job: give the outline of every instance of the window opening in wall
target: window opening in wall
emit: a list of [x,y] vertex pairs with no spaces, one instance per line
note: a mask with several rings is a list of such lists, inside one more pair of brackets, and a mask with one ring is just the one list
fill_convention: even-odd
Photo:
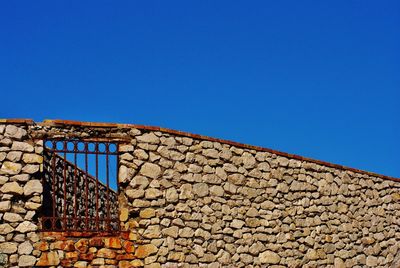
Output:
[[118,204],[118,185],[117,181],[118,163],[118,144],[113,142],[101,141],[68,140],[46,139],[44,143],[43,184],[44,188],[42,226],[42,231],[78,231],[82,232],[105,231],[119,231]]

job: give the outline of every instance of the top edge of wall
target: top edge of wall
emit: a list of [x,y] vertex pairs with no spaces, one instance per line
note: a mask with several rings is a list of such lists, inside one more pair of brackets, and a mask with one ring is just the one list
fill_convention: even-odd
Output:
[[298,160],[305,161],[333,168],[367,175],[393,181],[400,182],[400,178],[397,178],[376,173],[327,162],[284,152],[278,151],[271,149],[237,142],[196,134],[166,128],[151,126],[132,124],[109,123],[99,122],[87,122],[71,120],[58,120],[60,119],[51,120],[47,119],[42,122],[36,122],[31,119],[21,119],[0,119],[0,124],[21,124],[28,125],[51,126],[57,127],[58,126],[68,126],[91,127],[114,128],[135,128],[143,130],[158,131],[166,133],[198,139],[226,144],[242,148],[267,152],[281,156]]

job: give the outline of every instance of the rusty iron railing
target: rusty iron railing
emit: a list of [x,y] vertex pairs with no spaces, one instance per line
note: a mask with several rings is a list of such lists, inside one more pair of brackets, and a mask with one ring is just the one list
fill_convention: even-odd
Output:
[[[46,231],[111,232],[119,230],[118,205],[118,182],[117,184],[118,170],[117,166],[118,160],[118,144],[113,142],[99,141],[71,140],[61,140],[53,139],[44,141],[44,150],[43,177],[42,181],[44,186],[42,223],[41,230]],[[110,158],[116,159],[114,165],[115,173],[110,177]],[[106,178],[103,182],[99,179],[99,172]],[[102,156],[102,165],[99,164],[99,157]],[[89,166],[94,175],[89,175]],[[113,183],[115,190],[111,187],[110,183]],[[74,158],[70,162],[68,158]],[[88,160],[90,155],[92,161]],[[82,164],[83,168],[79,167]]]

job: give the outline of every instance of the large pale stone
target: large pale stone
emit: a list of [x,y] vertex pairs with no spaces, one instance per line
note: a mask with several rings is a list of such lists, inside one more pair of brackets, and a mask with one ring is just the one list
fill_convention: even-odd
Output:
[[306,254],[306,258],[308,258],[310,260],[315,260],[319,259],[319,257],[318,252],[314,249],[309,249]]
[[228,176],[228,181],[233,184],[238,185],[243,185],[245,183],[245,179],[244,175],[240,174],[232,174]]
[[136,176],[130,181],[129,185],[134,188],[145,189],[149,184],[149,179],[143,176]]
[[5,174],[11,175],[15,175],[19,173],[21,170],[22,169],[22,165],[18,163],[8,162],[10,161],[4,161],[2,165],[0,171],[0,173]]
[[203,155],[207,157],[214,158],[219,158],[219,152],[217,150],[213,149],[204,149],[203,151]]
[[35,154],[30,154],[32,153],[27,154],[25,153],[22,158],[25,163],[32,164],[41,164],[43,161],[43,157],[41,155]]
[[120,214],[119,218],[121,222],[124,222],[128,220],[129,214],[129,210],[126,208],[121,208],[120,210]]
[[150,204],[150,201],[138,199],[136,199],[132,202],[132,206],[137,208],[141,208],[150,206],[151,202]]
[[182,199],[192,199],[193,197],[192,189],[192,185],[190,184],[183,184],[180,188],[180,193],[179,198]]
[[23,193],[23,188],[16,182],[7,182],[9,183],[5,183],[0,189],[0,192],[7,194],[20,195]]
[[26,202],[25,204],[25,208],[31,210],[36,210],[41,207],[41,204],[40,203],[30,202]]
[[31,176],[32,175],[26,174],[18,174],[20,175],[16,175],[12,176],[12,180],[14,181],[25,182],[29,180]]
[[162,232],[163,235],[168,236],[175,238],[179,237],[178,236],[179,228],[176,226],[171,226],[173,227],[165,228],[163,229]]
[[0,212],[6,212],[10,210],[11,206],[11,201],[1,201],[0,204]]
[[156,214],[154,209],[150,208],[146,208],[142,210],[141,210],[139,215],[140,217],[145,219],[152,218],[156,215],[154,214]]
[[107,258],[111,259],[115,258],[116,254],[117,253],[113,250],[105,248],[102,248],[97,251],[97,257],[103,258]]
[[278,164],[281,166],[287,167],[289,163],[289,159],[285,157],[278,157],[277,160]]
[[155,134],[151,132],[152,133],[147,133],[136,137],[139,142],[143,142],[153,144],[157,144],[161,141],[160,140]]
[[154,188],[150,188],[145,191],[145,198],[148,199],[156,199],[161,196],[162,196],[163,192],[158,189]]
[[50,251],[52,252],[42,252],[42,253],[37,263],[36,262],[36,266],[55,266],[59,265],[60,261],[58,254],[54,251]]
[[214,186],[210,187],[210,191],[209,189],[211,195],[219,196],[223,196],[224,194],[224,189],[220,186]]
[[376,267],[378,264],[378,258],[374,256],[368,256],[366,259],[366,265],[370,267]]
[[334,268],[346,268],[346,266],[343,260],[339,258],[335,258],[334,261]]
[[129,170],[128,167],[127,167],[123,165],[122,164],[119,168],[118,176],[118,180],[120,183],[124,183],[128,182],[128,181],[130,178],[129,174]]
[[158,178],[159,177],[161,173],[161,169],[158,165],[151,163],[147,163],[143,164],[140,170],[140,174],[147,177],[154,179]]
[[233,228],[239,229],[242,228],[245,223],[244,221],[236,219],[235,219],[231,222],[230,226]]
[[24,194],[25,196],[29,196],[35,193],[39,193],[39,194],[43,192],[43,188],[41,182],[38,180],[29,180],[24,187]]
[[20,223],[16,229],[16,231],[23,233],[25,233],[35,231],[37,230],[37,226],[33,223],[29,221],[25,221],[21,223]]
[[0,253],[11,254],[17,252],[17,243],[11,242],[5,242],[1,243],[0,241]]
[[161,233],[160,229],[158,225],[151,225],[153,226],[148,226],[146,230],[144,231],[143,236],[143,237],[147,238],[151,238],[151,239],[155,238],[159,238],[161,234]]
[[135,199],[140,198],[144,196],[145,192],[143,189],[129,189],[125,191],[125,195],[126,194],[128,198],[133,199]]
[[14,213],[6,212],[3,217],[3,220],[7,222],[19,222],[23,220],[21,216],[18,214]]
[[259,255],[259,259],[262,264],[277,264],[279,263],[281,258],[280,257],[278,254],[272,251],[265,251]]
[[189,238],[193,237],[194,233],[193,229],[189,228],[190,227],[186,227],[182,229],[179,232],[179,236],[185,238]]
[[261,202],[261,207],[262,209],[271,210],[275,208],[276,206],[276,204],[271,201],[268,200],[264,201],[262,204]]
[[242,159],[244,168],[248,169],[251,168],[255,167],[256,163],[256,159],[249,153],[245,152],[242,156]]
[[205,183],[197,183],[193,185],[193,193],[200,197],[203,197],[208,195],[209,191],[208,185]]
[[18,262],[18,266],[21,267],[34,267],[34,265],[36,261],[36,257],[34,256],[27,255],[23,255],[19,257]]
[[23,172],[29,174],[33,174],[39,171],[40,169],[40,165],[36,164],[29,164],[25,165],[22,169]]
[[166,195],[165,197],[167,202],[171,202],[172,203],[177,202],[179,197],[177,192],[175,188],[170,188],[166,190]]
[[33,247],[31,243],[28,241],[26,241],[22,243],[18,246],[18,254],[23,255],[27,255],[31,254],[32,250],[33,252]]
[[0,176],[0,185],[4,185],[5,183],[9,181],[9,178],[6,176]]
[[10,153],[9,151],[6,158],[12,162],[16,162],[20,160],[22,155],[22,152],[16,151],[11,151]]
[[3,223],[5,224],[0,224],[0,234],[5,235],[10,233],[15,229],[7,223]]
[[23,142],[14,141],[12,145],[11,150],[15,151],[32,152],[34,151],[34,147],[31,144]]
[[140,259],[142,259],[151,255],[157,252],[157,248],[155,245],[151,244],[148,244],[144,245],[139,245],[136,250],[135,252],[135,256]]
[[259,214],[257,209],[253,208],[249,208],[247,212],[246,213],[247,216],[250,217],[257,217]]
[[14,125],[7,125],[4,136],[9,137],[11,138],[20,140],[21,139],[27,135],[27,131],[25,129],[18,127]]

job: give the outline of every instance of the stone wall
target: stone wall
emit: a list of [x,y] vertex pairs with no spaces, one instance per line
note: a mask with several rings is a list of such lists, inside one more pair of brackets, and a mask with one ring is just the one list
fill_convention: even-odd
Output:
[[40,141],[33,141],[28,133],[28,126],[22,125],[0,124],[0,162],[1,162],[0,175],[0,267],[31,267],[36,263],[36,258],[33,246],[40,239],[37,231],[38,227],[38,211],[41,206],[42,200],[41,196],[43,188],[39,176],[42,159],[43,143]]
[[[91,230],[98,229],[105,230],[108,226],[112,230],[119,230],[118,209],[118,197],[116,192],[110,188],[107,190],[107,186],[83,170],[63,158],[56,153],[52,153],[45,149],[43,155],[44,159],[43,166],[42,181],[44,190],[43,199],[42,216],[48,217],[42,223],[42,229],[46,230],[50,229],[69,230]],[[52,227],[52,220],[53,216],[57,218],[57,220]],[[109,225],[106,223],[108,218],[113,222]],[[53,202],[56,204],[53,211]],[[65,213],[67,219],[63,219]],[[64,193],[66,198],[64,203]],[[97,223],[94,219],[98,219]]]
[[[101,124],[51,121],[38,124],[31,122],[0,126],[0,137],[2,161],[1,194],[1,217],[4,222],[0,228],[0,249],[9,266],[21,266],[16,263],[35,260],[37,266],[90,267],[337,267],[395,267],[400,244],[400,181],[396,179],[256,147],[157,128],[131,125]],[[94,137],[120,140],[119,187],[119,203],[121,230],[118,234],[91,234],[45,233],[37,231],[41,194],[42,189],[35,178],[41,175],[37,167],[41,160],[41,139],[54,136],[81,138]],[[21,155],[16,158],[8,155],[14,151]],[[27,141],[29,145],[21,146],[20,141]]]

